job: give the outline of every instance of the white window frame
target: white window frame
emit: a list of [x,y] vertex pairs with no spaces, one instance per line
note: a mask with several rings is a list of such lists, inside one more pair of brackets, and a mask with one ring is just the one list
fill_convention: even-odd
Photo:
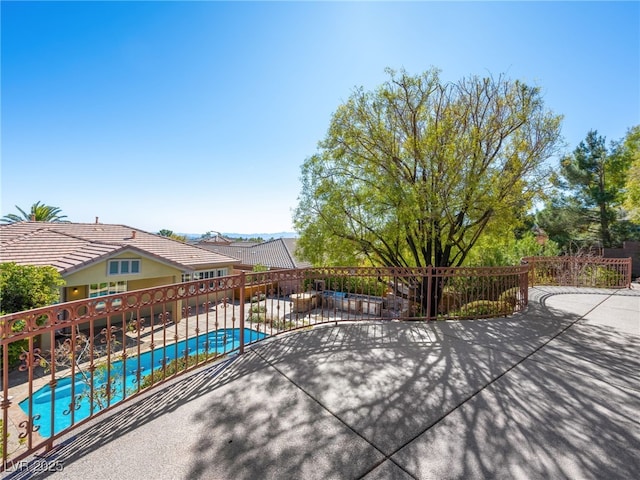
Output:
[[[107,261],[107,276],[128,275],[139,275],[141,272],[141,259],[111,259]],[[116,271],[112,271],[112,265],[117,265]],[[137,271],[133,271],[134,265],[137,265]],[[122,267],[126,265],[126,267]]]
[[[201,280],[209,280],[215,278],[226,276],[228,275],[228,270],[229,270],[226,266],[225,268],[217,269],[203,270],[192,272],[182,272],[182,282],[185,283],[190,281]],[[222,282],[220,284],[222,287]]]
[[[88,285],[88,298],[98,298],[104,296],[121,293],[125,293],[127,290],[127,281],[113,281],[109,282],[102,282]],[[115,299],[112,303],[112,307],[120,306],[123,302],[119,299]],[[100,302],[96,306],[97,310],[105,307],[105,302]]]
[[218,269],[203,270],[192,272],[182,272],[182,282],[187,282],[195,280],[204,280],[211,279],[228,275],[228,268],[224,268]]

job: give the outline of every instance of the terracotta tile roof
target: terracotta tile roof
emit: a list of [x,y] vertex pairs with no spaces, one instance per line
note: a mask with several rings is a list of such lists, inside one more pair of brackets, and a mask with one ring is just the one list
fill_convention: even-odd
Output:
[[39,222],[20,222],[15,224],[0,225],[0,261],[36,265],[52,265],[62,273],[68,273],[118,253],[126,251],[133,251],[187,271],[210,266],[237,264],[238,260],[219,253],[123,225]]
[[296,239],[292,238],[280,238],[257,244],[249,243],[237,242],[231,245],[214,245],[203,243],[199,243],[202,247],[221,254],[238,258],[243,265],[256,265],[260,264],[272,268],[301,268],[310,266],[310,262],[304,262],[295,257],[295,251]]
[[202,240],[201,243],[213,244],[220,245],[228,245],[233,243],[234,242],[230,239],[225,237],[221,234],[220,233],[216,233],[216,235],[212,236],[209,238]]

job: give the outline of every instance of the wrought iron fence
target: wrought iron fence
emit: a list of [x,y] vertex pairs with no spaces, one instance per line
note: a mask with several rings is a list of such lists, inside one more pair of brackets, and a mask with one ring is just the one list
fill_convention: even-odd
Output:
[[559,256],[557,257],[529,257],[523,258],[522,262],[530,266],[529,281],[530,286],[543,285],[614,288],[627,288],[631,285],[632,273],[632,258],[607,258],[596,256]]
[[325,323],[392,319],[417,320],[461,319],[506,316],[525,308],[531,271],[543,263],[529,260],[527,264],[512,267],[470,268],[317,268],[246,273],[165,286],[66,303],[0,317],[2,336],[2,395],[0,402],[2,413],[2,471],[33,452],[51,449],[61,436],[151,388],[221,357],[243,353],[247,346],[268,337]]

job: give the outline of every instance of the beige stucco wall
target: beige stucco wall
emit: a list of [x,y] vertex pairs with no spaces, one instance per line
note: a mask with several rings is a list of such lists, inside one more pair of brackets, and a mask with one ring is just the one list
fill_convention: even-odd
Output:
[[[128,291],[138,290],[177,283],[179,281],[174,274],[169,276],[137,279],[133,280],[128,280],[127,285]],[[91,283],[96,283],[108,281],[112,281],[117,277],[107,277],[107,279],[91,280],[87,285],[73,285],[64,287],[64,292],[62,297],[63,301],[71,301],[80,300],[88,297],[89,292],[87,287]]]
[[64,293],[62,296],[62,301],[73,301],[82,299],[87,298],[88,294],[88,288],[84,285],[80,285],[76,286],[70,286],[64,287]]
[[173,275],[171,276],[139,279],[133,280],[129,280],[127,285],[128,291],[137,290],[172,284],[180,282],[181,277]]
[[[63,301],[69,301],[80,300],[88,297],[89,292],[88,285],[96,283],[122,281],[127,281],[127,290],[132,291],[179,283],[182,278],[182,270],[178,268],[130,252],[126,252],[120,255],[115,256],[64,277],[66,285],[63,289]],[[108,275],[108,261],[115,259],[133,259],[140,260],[140,274]],[[227,268],[229,274],[235,273],[232,264],[200,266],[199,270]],[[211,295],[209,300],[213,302],[227,295],[221,292],[216,295]],[[182,301],[179,307],[173,306],[172,310],[180,312]]]
[[[69,301],[80,300],[88,297],[89,293],[88,284],[118,281],[127,281],[127,290],[132,291],[179,283],[182,278],[182,270],[160,262],[128,252],[111,258],[64,277],[66,283],[63,294],[63,301]],[[107,275],[108,267],[108,261],[113,259],[136,259],[141,261],[139,274],[119,275]],[[197,270],[218,269],[227,268],[229,274],[235,273],[232,265],[223,265],[200,266]],[[208,301],[217,301],[227,296],[231,296],[229,292],[221,292],[209,296]],[[173,312],[181,312],[182,302],[178,302],[181,304],[170,308]],[[190,302],[195,306],[195,298]]]
[[[144,257],[136,256],[130,253],[109,258],[109,259],[68,275],[64,277],[67,283],[67,287],[82,286],[88,285],[92,283],[96,283],[114,281],[132,281],[139,282],[145,279],[148,280],[160,278],[165,279],[169,279],[168,283],[175,283],[180,281],[182,272],[180,269]],[[108,261],[113,259],[139,259],[141,262],[139,274],[119,275],[107,275],[107,269]],[[157,287],[158,283],[148,285]],[[144,287],[135,287],[138,288],[146,288]]]

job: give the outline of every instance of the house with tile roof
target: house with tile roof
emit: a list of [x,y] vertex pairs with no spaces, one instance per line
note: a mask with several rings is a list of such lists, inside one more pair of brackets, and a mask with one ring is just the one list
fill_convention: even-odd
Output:
[[124,225],[95,223],[62,223],[25,221],[0,226],[0,262],[13,262],[23,265],[49,265],[54,267],[66,282],[61,293],[61,301],[70,301],[177,283],[190,280],[214,278],[232,274],[239,260],[226,255]]
[[218,240],[214,241],[204,240],[197,243],[198,246],[219,254],[234,257],[240,260],[236,268],[243,270],[252,270],[256,265],[261,265],[270,269],[290,269],[311,267],[311,263],[300,260],[296,255],[296,238],[279,238],[260,243],[244,242],[222,242]]

